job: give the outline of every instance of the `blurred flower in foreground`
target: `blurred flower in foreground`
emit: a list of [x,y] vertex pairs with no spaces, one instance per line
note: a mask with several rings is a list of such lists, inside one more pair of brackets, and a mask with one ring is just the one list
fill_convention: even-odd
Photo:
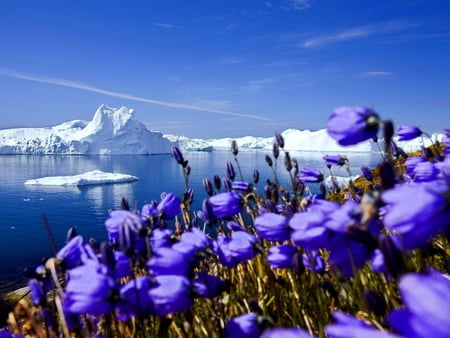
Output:
[[167,219],[171,219],[175,217],[177,215],[181,208],[181,200],[172,193],[168,193],[163,197],[161,201],[158,205],[157,208],[159,212],[163,217]]
[[290,234],[290,230],[288,226],[289,219],[285,216],[269,212],[267,212],[260,216],[256,217],[254,221],[254,225],[257,231],[258,236],[266,240],[273,241],[283,241],[289,239]]
[[410,126],[402,125],[397,129],[398,141],[406,141],[414,139],[422,135],[423,133],[418,127],[414,126]]
[[109,218],[105,222],[105,226],[108,232],[109,237],[110,241],[114,242],[119,239],[120,235],[121,227],[126,228],[132,232],[137,233],[138,230],[142,225],[140,217],[130,211],[122,210],[111,211]]
[[258,323],[258,315],[254,313],[249,313],[236,317],[235,317],[228,321],[226,328],[226,332],[225,336],[228,338],[240,337],[255,338],[260,337],[260,329]]
[[149,294],[153,304],[155,313],[160,316],[164,316],[169,314],[187,310],[191,305],[193,301],[192,298],[191,283],[186,277],[182,276],[166,275],[168,276],[155,276],[156,286],[149,290]]
[[302,169],[301,168],[298,179],[302,181],[303,182],[322,182],[324,178],[322,173],[319,170],[311,168],[306,168],[306,167]]
[[113,311],[114,307],[113,300],[113,295],[116,290],[116,285],[114,280],[108,273],[108,268],[102,264],[92,262],[70,270],[64,301],[65,309],[70,313],[98,315],[107,314]]
[[335,321],[334,323],[330,324],[325,327],[325,332],[328,338],[359,338],[363,337],[378,338],[400,338],[400,336],[377,330],[376,328],[357,318],[339,311],[334,311],[332,315]]
[[340,144],[343,145],[353,145],[369,139],[374,139],[377,135],[379,127],[379,118],[377,114],[369,108],[361,107],[341,107],[334,110],[327,123],[327,128],[328,134]]
[[278,246],[274,246],[269,249],[267,257],[267,260],[270,266],[274,268],[293,268],[293,256],[298,252],[297,248],[291,245],[280,245]]
[[450,337],[449,322],[450,324],[450,304],[449,300],[450,290],[450,280],[441,273],[437,271],[432,270],[425,274],[417,273],[413,273],[405,275],[400,279],[399,286],[401,296],[406,308],[397,309],[391,312],[389,316],[389,322],[392,327],[402,334],[407,337],[425,338],[429,337],[438,338]]
[[336,155],[326,155],[322,158],[325,160],[327,166],[334,166],[334,165],[338,166],[342,166],[347,163],[348,163],[348,160],[346,156]]
[[238,194],[234,192],[223,192],[225,193],[220,193],[209,198],[208,202],[211,208],[213,215],[217,217],[228,217],[233,216],[241,211],[243,205],[243,201],[242,197]]
[[400,241],[405,248],[411,249],[416,248],[426,243],[429,239],[440,231],[446,229],[450,224],[450,211],[449,202],[445,195],[449,188],[441,182],[435,181],[427,183],[404,185],[398,187],[387,191],[382,195],[382,199],[386,204],[386,214],[383,220],[384,225],[390,230],[395,231],[402,235]]
[[315,338],[316,336],[311,334],[308,332],[304,330],[297,328],[273,328],[265,330],[261,336],[261,338],[294,338]]
[[256,249],[257,238],[255,236],[243,231],[237,231],[232,233],[231,237],[225,237],[220,234],[214,244],[214,250],[218,256],[220,263],[229,268],[235,267],[240,263],[244,261],[249,260],[256,256],[258,253]]

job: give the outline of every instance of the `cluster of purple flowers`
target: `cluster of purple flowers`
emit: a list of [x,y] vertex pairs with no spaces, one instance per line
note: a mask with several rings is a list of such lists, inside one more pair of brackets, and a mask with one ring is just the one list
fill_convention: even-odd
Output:
[[[450,318],[450,281],[445,275],[424,263],[415,272],[406,262],[419,249],[423,263],[432,240],[439,236],[448,241],[450,227],[450,131],[445,135],[443,152],[407,158],[403,151],[390,152],[395,148],[392,122],[383,121],[372,109],[360,107],[340,107],[333,112],[327,124],[328,134],[342,145],[350,145],[367,140],[376,140],[381,129],[389,140],[388,153],[379,167],[381,182],[375,182],[373,172],[367,167],[362,167],[362,174],[369,183],[366,191],[358,190],[352,182],[339,202],[327,200],[324,186],[320,185],[320,193],[306,195],[307,184],[321,184],[325,175],[315,168],[302,167],[286,152],[283,135],[276,133],[272,157],[266,155],[266,161],[274,170],[274,181],[268,180],[261,196],[255,188],[259,180],[259,172],[255,170],[252,183],[243,181],[239,166],[240,181],[236,180],[236,173],[231,162],[227,163],[227,177],[222,179],[216,175],[212,181],[204,178],[203,183],[208,197],[202,202],[202,210],[195,213],[190,210],[194,192],[188,188],[189,166],[178,147],[173,147],[173,156],[185,173],[186,193],[180,198],[171,193],[162,194],[161,199],[142,206],[141,210],[130,210],[128,203],[122,203],[122,210],[112,211],[105,223],[109,241],[100,245],[94,241],[84,242],[82,237],[70,231],[66,244],[51,261],[37,269],[29,283],[33,305],[49,309],[47,293],[54,288],[60,300],[60,314],[69,330],[75,330],[85,322],[86,314],[95,318],[113,314],[118,321],[147,318],[153,316],[166,318],[178,313],[187,313],[203,298],[215,298],[230,290],[229,280],[219,271],[237,271],[239,265],[250,264],[258,256],[274,273],[295,275],[310,274],[334,291],[333,283],[353,280],[364,284],[361,274],[369,272],[397,282],[404,305],[389,312],[387,319],[390,329],[382,331],[357,318],[339,311],[332,312],[334,322],[324,328],[327,337],[449,337],[446,327]],[[295,327],[276,327],[271,318],[258,309],[227,319],[222,333],[227,337],[315,337],[311,329]],[[284,153],[284,163],[292,182],[292,194],[278,184],[276,168],[281,149]],[[398,140],[408,140],[424,134],[419,128],[402,126],[397,130]],[[339,155],[328,155],[323,158],[327,167],[348,165],[348,157]],[[405,162],[405,171],[398,171],[394,165],[395,160]],[[237,164],[238,146],[233,141],[231,149]],[[374,293],[368,292],[371,298],[381,303]],[[335,193],[340,193],[340,186],[335,181]],[[374,310],[380,316],[385,310]]]

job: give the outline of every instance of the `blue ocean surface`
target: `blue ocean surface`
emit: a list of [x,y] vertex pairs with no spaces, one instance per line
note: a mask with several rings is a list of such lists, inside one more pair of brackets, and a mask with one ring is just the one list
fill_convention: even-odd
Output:
[[[122,197],[126,198],[132,205],[137,204],[139,208],[144,204],[154,200],[160,200],[161,192],[172,192],[181,197],[184,191],[184,180],[181,168],[170,155],[132,156],[65,156],[1,155],[0,161],[0,292],[15,288],[26,283],[24,268],[37,266],[44,258],[52,256],[51,246],[45,229],[42,214],[46,215],[58,248],[64,246],[67,230],[71,227],[76,227],[77,233],[83,235],[84,239],[94,238],[100,242],[107,240],[104,224],[110,210],[119,209]],[[238,171],[233,155],[227,152],[189,152],[184,155],[192,169],[189,181],[189,187],[195,189],[194,208],[197,211],[206,195],[202,185],[202,178],[213,179],[213,175],[226,176],[226,162],[230,161]],[[109,172],[129,174],[139,177],[139,182],[75,187],[24,186],[25,180],[49,176],[74,175],[83,173],[95,169]],[[261,174],[260,182],[256,186],[257,190],[263,194],[266,179],[273,179],[273,173],[264,160],[266,154],[272,154],[262,151],[240,152],[238,156],[244,180],[252,182],[253,169],[258,169]],[[324,154],[310,153],[291,153],[292,157],[298,160],[300,167],[315,167],[327,175],[328,171],[322,159]],[[380,158],[377,154],[357,154],[349,157],[353,175],[359,174],[361,164],[374,166]],[[283,153],[278,160],[279,182],[288,186],[289,179],[283,163]],[[335,168],[333,175],[348,176],[347,171],[342,168]],[[312,191],[318,187],[311,186]],[[237,173],[236,181],[240,179]]]

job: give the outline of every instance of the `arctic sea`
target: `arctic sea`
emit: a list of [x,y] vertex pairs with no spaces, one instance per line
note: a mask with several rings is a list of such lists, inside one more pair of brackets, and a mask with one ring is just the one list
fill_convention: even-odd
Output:
[[[107,239],[104,223],[110,209],[119,209],[121,198],[126,198],[133,206],[135,202],[139,207],[153,200],[159,200],[161,192],[172,192],[181,197],[184,190],[184,178],[180,167],[170,155],[132,156],[77,156],[49,155],[45,156],[25,155],[0,155],[0,292],[13,289],[26,283],[23,271],[27,267],[35,267],[43,258],[52,256],[52,252],[41,215],[46,215],[58,248],[64,246],[67,230],[71,227],[76,227],[77,232],[86,240],[93,238],[100,242]],[[195,190],[194,207],[197,211],[206,195],[202,185],[202,178],[213,179],[213,175],[226,176],[226,161],[232,162],[238,172],[233,155],[229,152],[189,152],[184,154],[192,169],[188,185]],[[60,187],[28,186],[24,185],[25,180],[49,176],[74,175],[83,173],[95,169],[109,172],[129,174],[139,177],[138,182],[78,187]],[[273,179],[272,171],[267,165],[264,158],[268,152],[262,151],[239,152],[238,157],[244,180],[252,181],[253,170],[258,169],[261,174],[260,182],[255,187],[263,194],[266,179]],[[325,175],[329,173],[322,158],[325,154],[291,152],[291,156],[298,160],[300,167],[313,167],[322,171]],[[361,164],[373,166],[381,159],[378,154],[355,154],[349,156],[353,176],[360,173]],[[278,169],[280,181],[287,184],[288,176],[283,164],[283,153],[278,160]],[[342,168],[335,168],[333,174],[339,176],[348,176],[347,171]]]

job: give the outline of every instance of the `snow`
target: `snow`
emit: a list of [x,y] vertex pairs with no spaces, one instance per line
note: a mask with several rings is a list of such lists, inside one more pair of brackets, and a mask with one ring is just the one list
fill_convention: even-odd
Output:
[[87,154],[91,155],[108,154],[136,154],[141,155],[165,153],[170,153],[171,142],[160,133],[151,131],[141,122],[136,119],[134,110],[123,107],[116,109],[102,104],[95,113],[91,121],[76,120],[62,123],[56,126],[44,128],[19,128],[0,130],[0,154]]
[[135,176],[125,174],[104,172],[100,170],[92,170],[79,175],[67,176],[52,176],[28,180],[23,184],[28,185],[56,186],[78,186],[93,185],[104,184],[119,183],[130,182],[139,180],[139,178]]

